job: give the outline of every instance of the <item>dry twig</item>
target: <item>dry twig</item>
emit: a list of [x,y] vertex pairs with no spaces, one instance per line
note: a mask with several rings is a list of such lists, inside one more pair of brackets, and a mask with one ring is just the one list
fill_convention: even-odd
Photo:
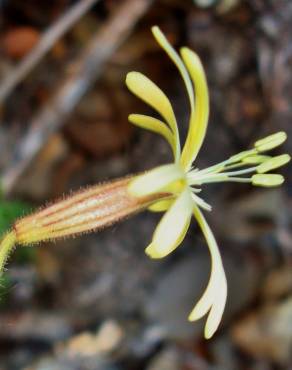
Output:
[[34,157],[53,132],[57,131],[62,125],[65,119],[74,108],[84,94],[100,74],[105,63],[117,48],[127,36],[137,21],[146,11],[153,0],[128,0],[122,2],[111,17],[101,29],[99,29],[89,42],[86,48],[72,65],[69,69],[70,74],[60,86],[52,97],[48,102],[31,121],[27,134],[15,145],[16,149],[11,163],[9,163],[3,173],[2,180],[2,184],[3,188],[6,193],[10,192],[19,177],[28,166]]
[[99,0],[81,0],[73,6],[60,18],[45,31],[36,47],[13,69],[1,83],[0,88],[0,104],[4,101],[13,90],[27,75],[53,46],[56,42],[61,37]]

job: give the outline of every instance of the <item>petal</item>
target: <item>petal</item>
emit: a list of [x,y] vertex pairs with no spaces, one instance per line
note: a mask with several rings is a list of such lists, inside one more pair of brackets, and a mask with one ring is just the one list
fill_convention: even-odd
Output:
[[206,339],[207,339],[211,338],[216,331],[221,321],[224,310],[227,297],[227,285],[224,272],[223,271],[222,281],[219,282],[216,296],[214,304],[213,304],[209,314],[206,322],[204,334]]
[[165,51],[171,59],[178,69],[182,77],[186,87],[188,94],[190,104],[192,109],[194,108],[194,93],[192,83],[187,70],[183,62],[178,54],[171,45],[168,41],[167,39],[161,31],[158,26],[154,26],[153,28],[152,26],[152,32],[156,40],[159,44]]
[[165,120],[169,125],[174,134],[176,147],[176,158],[178,158],[180,154],[180,147],[178,131],[176,120],[173,109],[169,100],[160,88],[144,75],[138,72],[131,72],[127,74],[126,83],[130,91],[136,95],[148,104],[158,112]]
[[140,127],[156,133],[162,135],[167,141],[170,145],[172,149],[174,157],[176,156],[175,139],[173,133],[165,123],[157,119],[150,116],[137,114],[131,114],[128,118],[131,123]]
[[131,181],[128,187],[128,191],[134,196],[144,196],[149,195],[162,190],[167,186],[178,180],[184,179],[185,174],[179,166],[174,164],[168,164],[166,165],[160,166],[150,171],[145,174],[137,176],[134,180]]
[[184,62],[189,72],[195,88],[195,95],[196,99],[195,110],[191,112],[189,128],[187,138],[182,152],[181,163],[184,169],[189,170],[193,161],[194,161],[202,145],[206,132],[209,114],[209,101],[208,88],[205,73],[199,57],[194,52],[187,48],[182,48],[181,53]]
[[148,209],[149,210],[153,212],[160,212],[167,211],[173,203],[175,201],[172,199],[165,199],[167,200],[162,200],[155,203],[151,205]]
[[171,207],[165,214],[158,225],[154,233],[152,242],[146,249],[146,253],[152,258],[163,258],[174,250],[181,242],[185,236],[190,223],[193,206],[193,202],[188,188],[186,188],[180,195]]
[[202,231],[207,241],[211,256],[211,271],[209,283],[203,295],[192,311],[189,317],[189,321],[194,321],[199,319],[203,316],[210,310],[205,329],[205,337],[210,338],[218,328],[222,317],[227,297],[227,285],[226,278],[219,250],[215,238],[200,209],[195,204],[194,209],[194,215],[197,220]]
[[216,295],[217,290],[217,286],[216,281],[220,278],[217,273],[212,270],[211,273],[208,285],[204,293],[191,312],[189,316],[189,321],[194,321],[198,320],[208,313],[208,312],[211,308],[213,304],[214,298]]

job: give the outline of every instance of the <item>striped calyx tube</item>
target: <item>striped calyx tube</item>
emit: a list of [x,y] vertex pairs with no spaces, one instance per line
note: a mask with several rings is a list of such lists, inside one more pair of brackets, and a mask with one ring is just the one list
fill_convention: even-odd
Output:
[[135,176],[129,176],[118,180],[86,188],[74,193],[67,197],[18,220],[14,224],[11,231],[6,234],[2,240],[0,251],[0,273],[10,253],[16,244],[21,245],[28,245],[37,243],[81,234],[100,229],[110,225],[147,208],[155,201],[168,198],[169,194],[161,192],[137,198],[131,195],[128,191],[128,186]]

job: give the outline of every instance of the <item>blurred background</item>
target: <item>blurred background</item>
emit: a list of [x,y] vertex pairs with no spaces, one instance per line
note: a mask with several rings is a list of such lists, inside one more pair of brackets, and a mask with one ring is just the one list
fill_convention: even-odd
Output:
[[[127,72],[135,70],[145,73],[167,92],[173,103],[183,138],[188,124],[188,105],[182,82],[175,68],[153,39],[149,28],[157,23],[175,47],[187,45],[199,54],[205,67],[210,88],[211,116],[206,139],[196,165],[203,168],[251,146],[256,139],[283,129],[291,136],[279,152],[291,153],[292,43],[292,2],[288,0],[65,0],[40,1],[1,0],[0,5],[1,14],[0,37],[0,162],[1,173],[0,232],[4,232],[17,217],[83,186],[141,171],[169,161],[172,156],[166,143],[156,135],[131,127],[127,120],[129,113],[151,113],[146,106],[128,92],[124,83]],[[246,185],[221,184],[207,186],[203,196],[213,207],[213,213],[206,215],[220,245],[229,285],[229,295],[222,325],[212,340],[206,341],[202,338],[204,321],[188,324],[187,315],[207,284],[210,266],[207,245],[194,221],[184,243],[175,253],[161,261],[150,261],[143,252],[161,215],[145,212],[97,233],[53,243],[45,243],[33,248],[18,248],[10,260],[0,287],[0,370],[277,370],[292,369],[292,306],[291,165],[281,171],[287,179],[283,187],[274,190],[256,189]]]

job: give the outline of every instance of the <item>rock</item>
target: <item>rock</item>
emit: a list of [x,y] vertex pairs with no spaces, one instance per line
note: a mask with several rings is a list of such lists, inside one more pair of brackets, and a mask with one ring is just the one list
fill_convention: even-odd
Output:
[[249,354],[257,358],[263,358],[267,360],[274,361],[280,364],[285,365],[291,364],[292,356],[291,347],[292,349],[292,298],[291,296],[283,302],[268,305],[246,316],[233,326],[231,333],[234,342],[242,349]]
[[49,357],[43,357],[34,364],[27,368],[26,370],[77,370],[81,369],[92,370],[120,370],[110,359],[110,352],[114,351],[119,345],[123,337],[123,331],[117,322],[109,320],[109,321],[103,323],[96,335],[87,331],[72,337],[69,341],[61,343],[60,342],[55,346],[54,353]]
[[147,366],[146,370],[176,370],[181,368],[181,363],[179,353],[176,349],[175,347],[168,347],[159,353],[151,360],[149,365]]
[[58,255],[62,262],[62,270],[63,278],[60,283],[58,300],[63,309],[69,309],[76,313],[80,311],[87,322],[98,321],[112,317],[126,317],[136,312],[148,301],[149,285],[155,278],[158,266],[145,256],[144,247],[151,236],[151,231],[154,227],[154,219],[148,213],[135,216],[132,220],[128,220],[90,236],[68,241],[62,249],[58,248]]
[[236,355],[234,346],[229,336],[225,334],[209,342],[210,351],[214,360],[214,362],[225,370],[232,370],[240,368],[240,363],[238,362],[238,358]]
[[146,370],[176,370],[180,369],[209,370],[228,370],[220,367],[211,366],[204,358],[190,350],[176,346],[172,345],[168,345],[160,351],[150,360]]
[[221,0],[217,6],[216,9],[219,14],[223,14],[227,13],[235,8],[239,4],[241,0]]
[[93,356],[99,354],[104,354],[112,351],[116,349],[123,337],[123,332],[120,326],[114,321],[108,321],[103,323],[97,334],[92,334],[88,332],[82,333],[70,339],[70,340],[66,345],[66,350],[70,356]]
[[122,370],[110,362],[94,357],[87,358],[85,359],[81,357],[77,358],[65,358],[60,357],[56,358],[46,358],[41,360],[37,363],[23,370],[78,370],[82,369],[91,370]]
[[29,312],[23,312],[19,314],[10,312],[6,314],[1,313],[0,318],[0,339],[3,338],[7,340],[19,341],[34,340],[48,343],[67,338],[71,334],[71,329],[69,324],[67,318],[60,314],[43,312],[30,310]]

